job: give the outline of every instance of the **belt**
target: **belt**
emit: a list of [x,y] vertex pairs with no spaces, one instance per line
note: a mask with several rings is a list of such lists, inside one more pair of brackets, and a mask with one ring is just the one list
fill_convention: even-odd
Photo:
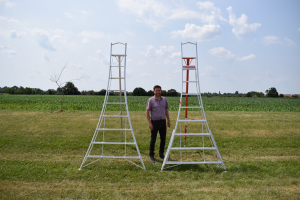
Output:
[[163,121],[167,119],[160,119],[158,120],[151,120],[154,121]]

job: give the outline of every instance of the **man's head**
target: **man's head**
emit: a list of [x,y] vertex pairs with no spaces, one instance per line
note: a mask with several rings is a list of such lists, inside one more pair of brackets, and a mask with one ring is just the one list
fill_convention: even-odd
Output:
[[157,85],[155,85],[153,89],[153,91],[155,95],[155,97],[160,97],[161,95],[161,86]]

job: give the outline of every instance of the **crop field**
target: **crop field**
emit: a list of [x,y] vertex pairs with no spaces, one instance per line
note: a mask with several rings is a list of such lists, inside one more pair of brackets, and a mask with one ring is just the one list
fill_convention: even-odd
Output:
[[[211,98],[203,97],[203,104],[206,111],[254,111],[295,112],[300,112],[300,99],[278,98],[252,98],[240,97],[231,98],[209,97]],[[0,95],[0,109],[6,109],[46,111],[47,110],[52,111],[60,109],[60,101],[63,96],[57,95]],[[64,97],[63,104],[63,110],[97,111],[101,111],[103,106],[104,96],[68,95]],[[144,111],[146,108],[146,102],[149,97],[141,96],[143,97],[128,96],[128,106],[130,111]],[[177,111],[179,106],[180,98],[178,97],[166,97],[169,103],[170,111]],[[197,105],[198,101],[197,97],[189,97],[189,105]],[[119,96],[110,96],[108,101],[114,102],[119,100]]]
[[[60,96],[34,95],[0,95],[0,199],[300,199],[300,110],[299,99],[238,98],[203,98],[208,124],[213,134],[227,171],[210,165],[181,165],[160,172],[163,160],[158,157],[159,141],[159,135],[156,143],[155,152],[156,163],[152,164],[149,160],[149,150],[150,132],[145,115],[145,105],[148,97],[128,97],[130,116],[134,132],[146,169],[144,170],[123,159],[102,159],[78,171],[90,143],[97,125],[102,107],[104,96],[65,96],[64,113],[53,112],[60,109]],[[171,127],[167,129],[166,148],[168,145],[172,130],[175,126],[179,101],[178,97],[167,97],[170,105]],[[190,98],[189,104],[195,104],[197,99]],[[117,101],[119,97],[113,97],[112,101]]]

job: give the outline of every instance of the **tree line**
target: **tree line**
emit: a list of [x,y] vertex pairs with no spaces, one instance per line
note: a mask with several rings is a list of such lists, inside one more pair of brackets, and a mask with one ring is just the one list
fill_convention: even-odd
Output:
[[[99,91],[89,90],[84,90],[80,92],[76,86],[71,82],[67,82],[64,87],[55,89],[49,89],[44,91],[39,88],[34,88],[18,86],[9,87],[5,86],[6,87],[0,87],[0,93],[17,94],[25,94],[29,95],[34,94],[59,95],[102,95],[106,95],[106,91],[107,90],[103,89]],[[202,96],[213,97],[263,97],[266,95],[261,92],[251,91],[247,93],[240,93],[237,91],[234,93],[222,93],[224,94],[214,92],[214,93],[207,92],[201,93]],[[137,87],[131,92],[127,92],[127,96],[153,96],[154,94],[152,90],[147,91],[141,87]],[[265,91],[267,97],[284,97],[284,95],[278,93],[276,87],[272,87]],[[180,96],[180,92],[177,92],[174,88],[169,90],[162,90],[161,96]],[[110,92],[109,95],[119,95],[119,92]]]

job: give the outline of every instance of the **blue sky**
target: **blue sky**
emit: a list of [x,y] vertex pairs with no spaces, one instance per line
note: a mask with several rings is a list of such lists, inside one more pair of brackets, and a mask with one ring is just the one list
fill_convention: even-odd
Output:
[[204,1],[174,0],[167,1],[149,0],[142,1],[132,0],[98,1],[44,1],[34,0],[20,1],[0,0],[0,87],[7,86],[18,86],[40,88],[44,90],[57,88],[50,78],[54,72],[58,73],[67,62],[67,67],[60,80],[65,81],[82,77],[81,81],[74,81],[75,86],[80,90],[93,90],[98,91],[107,87],[109,64],[110,44],[117,42],[127,43],[127,91],[131,91],[136,87],[142,87],[146,90],[152,89],[153,85],[160,84],[164,90],[175,89],[181,92],[181,65],[180,54],[181,42],[198,42],[198,61],[201,92],[233,93],[237,91],[244,93],[251,91],[264,92],[271,87],[276,87],[279,93],[288,94],[300,93],[300,1],[294,0],[278,1],[280,0],[249,1],[227,0]]

